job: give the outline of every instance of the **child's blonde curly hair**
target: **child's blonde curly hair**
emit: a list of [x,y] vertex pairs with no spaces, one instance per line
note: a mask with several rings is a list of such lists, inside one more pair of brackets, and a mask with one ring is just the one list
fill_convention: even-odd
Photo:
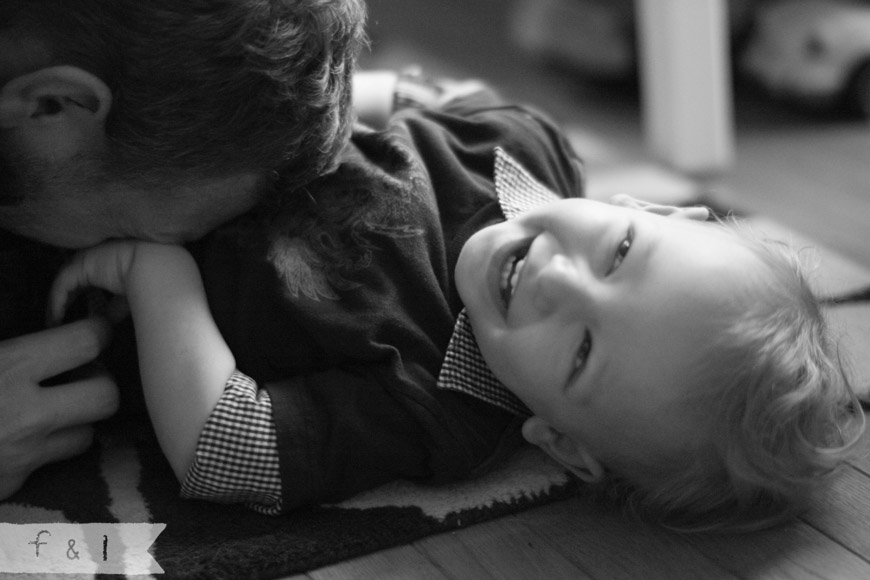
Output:
[[[733,298],[733,312],[717,321],[720,339],[707,347],[705,362],[695,378],[699,387],[683,409],[703,422],[710,436],[692,452],[669,458],[651,458],[647,465],[635,465],[624,471],[634,473],[634,477],[613,476],[596,490],[623,503],[632,514],[679,531],[733,531],[763,528],[783,521],[801,512],[849,456],[865,428],[865,417],[845,371],[842,357],[826,323],[820,302],[811,290],[799,253],[788,245],[762,237],[731,218],[718,224],[748,246],[766,264],[771,275],[747,285],[746,295]],[[630,480],[643,481],[643,485],[633,485]]]

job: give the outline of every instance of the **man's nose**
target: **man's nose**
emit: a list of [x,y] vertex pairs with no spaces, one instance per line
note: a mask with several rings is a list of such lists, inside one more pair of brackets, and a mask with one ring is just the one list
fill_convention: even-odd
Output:
[[535,305],[542,314],[583,312],[589,309],[592,301],[592,292],[594,280],[585,262],[560,254],[551,257],[539,270],[536,277],[536,286]]

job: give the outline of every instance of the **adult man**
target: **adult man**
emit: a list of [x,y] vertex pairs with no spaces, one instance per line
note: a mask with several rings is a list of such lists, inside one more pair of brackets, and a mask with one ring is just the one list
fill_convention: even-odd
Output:
[[[5,232],[3,251],[20,267],[4,270],[3,277],[23,275],[35,292],[43,287],[58,255],[41,244],[66,248],[84,247],[112,237],[134,237],[166,242],[189,241],[252,207],[280,180],[286,192],[332,166],[349,132],[350,76],[364,37],[365,10],[361,0],[207,0],[168,3],[144,0],[4,0],[0,10],[0,225]],[[118,406],[118,392],[107,374],[88,375],[46,390],[40,382],[94,359],[110,338],[107,322],[92,318],[59,328],[0,342],[0,499],[14,493],[33,470],[46,463],[77,454],[90,445],[90,423],[111,415]],[[31,301],[5,307],[22,315],[0,322],[3,337],[33,331],[42,315]]]

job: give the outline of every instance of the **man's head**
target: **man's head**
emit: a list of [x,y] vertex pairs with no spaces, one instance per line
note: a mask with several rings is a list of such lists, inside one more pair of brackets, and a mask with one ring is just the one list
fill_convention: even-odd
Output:
[[[815,326],[821,321],[817,309],[801,319],[795,314],[813,308],[802,280],[792,284],[787,269],[731,229],[694,219],[707,217],[704,211],[644,205],[625,199],[626,208],[580,198],[552,203],[477,233],[464,247],[457,266],[457,286],[468,311],[480,349],[495,375],[528,406],[534,415],[524,424],[524,435],[586,481],[598,482],[613,474],[644,490],[659,490],[692,465],[703,465],[697,476],[709,484],[709,473],[740,479],[725,462],[722,439],[734,439],[730,426],[744,401],[755,400],[760,407],[778,406],[773,396],[765,398],[766,383],[777,382],[786,390],[791,379],[778,365],[784,357],[794,369],[806,368],[805,352],[773,352],[763,364],[760,344],[777,336],[791,336],[790,325]],[[767,435],[756,432],[742,435],[740,446],[768,447]],[[733,377],[766,365],[776,367],[752,379],[734,384]],[[825,400],[826,412],[847,398],[842,388]],[[750,329],[757,319],[768,319],[764,335]],[[812,327],[810,341],[816,345],[826,336]],[[781,449],[766,448],[768,459],[786,453]],[[719,404],[726,392],[732,400],[728,409]],[[678,512],[677,501],[659,499]],[[757,479],[775,477],[772,471]]]
[[[182,2],[151,0],[7,0],[0,9],[0,198],[0,226],[56,245],[83,246],[109,236],[135,236],[168,240],[194,237],[254,204],[256,192],[279,173],[288,186],[300,185],[330,167],[345,142],[350,122],[350,81],[356,57],[364,42],[365,9],[361,0],[197,0]],[[68,233],[60,235],[56,227],[65,222]]]

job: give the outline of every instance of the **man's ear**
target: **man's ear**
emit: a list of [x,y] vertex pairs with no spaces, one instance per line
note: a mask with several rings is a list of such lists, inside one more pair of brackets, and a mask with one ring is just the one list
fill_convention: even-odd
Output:
[[522,428],[522,432],[525,439],[545,451],[549,456],[568,469],[585,482],[592,483],[601,481],[605,475],[603,466],[588,450],[582,443],[559,431],[538,416],[533,416],[525,421]]
[[709,209],[703,206],[678,207],[676,206],[655,204],[641,200],[625,194],[616,194],[610,200],[611,204],[647,212],[667,217],[681,219],[686,219],[698,221],[706,221],[710,216]]
[[12,79],[0,91],[0,129],[21,128],[54,124],[74,124],[80,130],[96,126],[102,128],[112,104],[112,95],[107,85],[96,76],[80,68],[72,66],[55,66],[41,69]]

